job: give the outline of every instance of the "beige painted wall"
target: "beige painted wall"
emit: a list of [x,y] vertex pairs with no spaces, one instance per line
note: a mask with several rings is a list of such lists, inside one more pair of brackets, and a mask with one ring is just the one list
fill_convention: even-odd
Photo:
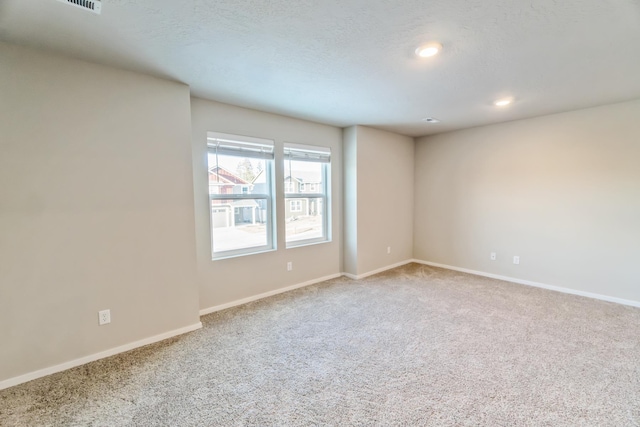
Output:
[[[340,273],[342,256],[341,226],[342,198],[342,132],[339,128],[228,105],[216,102],[193,98],[191,102],[192,122],[192,135],[196,216],[197,256],[200,292],[200,308],[206,309],[275,290]],[[206,143],[207,131],[212,131],[272,139],[275,143],[275,165],[278,250],[270,252],[214,261],[211,260]],[[289,142],[312,145],[328,146],[332,149],[331,184],[332,242],[286,249],[284,242],[284,199],[282,146],[284,142]],[[293,262],[293,271],[287,272],[286,265],[289,261]]]
[[[345,187],[350,189],[349,198],[356,188],[357,209],[353,210],[345,210],[345,224],[351,224],[345,228],[345,233],[354,233],[353,226],[357,226],[357,245],[345,246],[345,266],[349,265],[353,270],[353,263],[357,264],[356,271],[345,271],[354,275],[363,275],[413,258],[414,139],[412,138],[363,126],[356,126],[345,130],[345,136],[348,137],[346,154],[349,160],[348,166],[355,169],[351,175],[346,174]],[[391,253],[386,252],[390,245]],[[348,258],[356,258],[351,260],[347,263]]]
[[[198,323],[190,135],[189,88],[183,85],[54,56],[0,43],[0,291],[0,381]],[[111,308],[112,324],[98,327],[98,310]]]
[[[638,269],[640,248],[640,100],[612,105],[454,132],[418,139],[416,150],[415,258],[424,260],[630,300],[640,301],[640,273]],[[521,256],[520,266],[512,263],[513,255]],[[489,261],[490,251],[497,252],[497,261]]]

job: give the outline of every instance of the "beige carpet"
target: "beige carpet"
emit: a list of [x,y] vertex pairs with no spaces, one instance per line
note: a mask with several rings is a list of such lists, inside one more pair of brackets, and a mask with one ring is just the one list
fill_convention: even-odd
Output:
[[640,426],[640,309],[639,309],[413,264],[359,281],[341,278],[204,317],[204,330],[97,362],[0,392],[0,426],[311,426]]

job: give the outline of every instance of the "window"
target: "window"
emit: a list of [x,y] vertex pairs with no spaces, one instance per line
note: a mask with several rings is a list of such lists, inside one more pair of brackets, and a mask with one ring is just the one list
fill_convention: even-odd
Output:
[[[284,148],[285,210],[285,219],[286,225],[285,234],[287,247],[327,241],[330,240],[329,226],[330,222],[329,212],[330,164],[330,148],[285,143]],[[299,183],[297,192],[293,186],[286,183]]]
[[212,253],[213,259],[253,253],[274,249],[274,223],[272,178],[274,151],[273,141],[256,138],[209,132],[208,137],[208,155],[209,187]]
[[300,200],[290,200],[289,202],[289,206],[290,212],[302,212],[302,201]]
[[285,193],[291,193],[295,192],[295,183],[290,180],[286,181],[285,182]]

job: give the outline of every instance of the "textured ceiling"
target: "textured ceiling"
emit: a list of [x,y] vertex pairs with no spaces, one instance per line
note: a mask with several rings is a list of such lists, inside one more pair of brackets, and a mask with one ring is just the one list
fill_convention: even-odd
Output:
[[[238,105],[341,126],[361,124],[415,136],[640,98],[640,2],[636,0],[324,0],[103,0],[102,15],[95,15],[53,0],[0,0],[0,40],[41,48],[77,58],[174,79],[189,84],[194,95]],[[441,56],[422,60],[412,53],[419,44],[435,40],[445,45]],[[493,99],[506,94],[517,100],[510,108],[499,109],[492,106]],[[427,115],[442,120],[438,125],[420,122]]]

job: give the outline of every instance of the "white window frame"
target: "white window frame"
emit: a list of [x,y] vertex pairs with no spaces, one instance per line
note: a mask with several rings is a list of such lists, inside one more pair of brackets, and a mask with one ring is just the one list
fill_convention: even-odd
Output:
[[[290,248],[331,241],[331,200],[330,193],[331,183],[330,179],[331,175],[331,149],[328,147],[314,146],[290,143],[284,142],[284,162],[291,161],[301,161],[312,162],[321,164],[322,184],[314,184],[319,191],[312,193],[303,193],[301,188],[300,193],[289,193],[285,194],[285,200],[298,199],[322,199],[322,236],[316,238],[288,241],[285,228],[285,242],[286,248]],[[291,167],[288,175],[292,175]]]
[[[276,250],[276,241],[274,237],[276,232],[275,197],[273,173],[274,169],[274,141],[266,139],[213,132],[208,132],[207,136],[208,154],[265,159],[265,175],[267,192],[258,194],[253,193],[231,194],[209,194],[210,235],[212,259],[215,260]],[[265,200],[267,218],[265,222],[267,243],[264,245],[217,252],[214,249],[214,233],[212,209],[213,200]]]

